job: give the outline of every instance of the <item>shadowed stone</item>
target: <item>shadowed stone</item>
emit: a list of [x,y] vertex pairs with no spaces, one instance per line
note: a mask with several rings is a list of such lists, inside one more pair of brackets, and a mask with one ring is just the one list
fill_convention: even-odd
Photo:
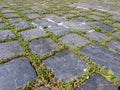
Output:
[[51,89],[47,87],[43,87],[38,90],[51,90]]
[[44,38],[44,39],[35,40],[31,42],[30,43],[29,48],[35,53],[39,55],[42,55],[47,54],[53,50],[57,49],[58,47],[58,46],[52,39],[48,38]]
[[85,47],[80,50],[81,53],[89,57],[91,58],[89,59],[91,59],[97,63],[101,65],[106,67],[107,69],[112,70],[115,74],[117,76],[120,78],[120,56],[119,56],[115,54],[111,51],[105,47],[101,45],[97,44],[92,44],[90,45]]
[[26,14],[28,18],[33,19],[41,17],[38,15],[40,14]]
[[119,52],[120,52],[120,41],[114,40],[111,41],[106,44],[113,49]]
[[103,77],[101,76],[103,75],[97,74],[91,77],[87,80],[86,81],[85,83],[75,90],[89,90],[87,89],[92,90],[119,90],[118,87],[113,85],[114,84],[108,81]]
[[86,34],[88,35],[86,36],[93,38],[97,40],[102,40],[108,38],[108,37],[103,34],[99,32],[94,31]]
[[83,69],[85,69],[85,62],[83,61],[77,56],[71,53],[70,51],[67,50],[60,52],[56,54],[55,55],[50,57],[51,58],[48,58],[42,62],[46,65],[46,67],[52,71],[59,80],[61,80],[66,81],[71,80],[79,76],[83,73]]
[[113,34],[119,37],[120,37],[120,31],[116,32]]
[[45,33],[45,32],[38,28],[33,29],[27,30],[20,32],[20,36],[21,35],[23,39],[28,40],[29,40],[43,36],[47,35]]
[[89,41],[85,38],[80,36],[81,35],[75,34],[70,34],[65,36],[59,39],[61,40],[61,41],[68,45],[72,46],[76,46],[83,45]]
[[8,63],[2,64],[0,66],[0,77],[1,75],[0,80],[0,90],[16,90],[18,88],[22,87],[26,85],[28,81],[36,79],[36,73],[34,69],[30,63],[25,57],[20,57],[22,58],[18,58],[11,60],[13,61],[6,62]]
[[0,40],[7,39],[11,37],[16,36],[9,30],[3,30],[5,31],[0,31]]
[[10,42],[0,43],[0,59],[5,58],[11,57],[17,54],[18,54],[22,53],[22,49],[20,43],[17,41],[14,41]]

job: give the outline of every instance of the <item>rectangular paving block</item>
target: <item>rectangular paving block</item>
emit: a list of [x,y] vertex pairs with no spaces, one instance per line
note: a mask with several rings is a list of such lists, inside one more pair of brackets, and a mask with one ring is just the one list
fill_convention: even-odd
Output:
[[84,84],[78,87],[76,90],[89,90],[87,89],[92,90],[119,90],[119,88],[117,86],[111,85],[114,84],[105,79],[102,75],[98,74],[95,74],[95,75],[91,77],[87,80],[86,80]]
[[111,51],[105,47],[96,43],[89,45],[81,49],[80,48],[80,52],[86,56],[87,56],[94,61],[99,64],[106,67],[108,69],[113,71],[115,75],[119,77],[120,79],[120,56],[115,54]]
[[44,55],[49,53],[54,50],[58,48],[58,46],[52,39],[48,38],[42,38],[44,39],[32,40],[34,41],[30,42],[29,47],[31,50],[33,52],[39,55]]
[[23,18],[11,18],[7,19],[10,23],[18,23],[23,21]]
[[69,46],[76,46],[83,45],[89,41],[85,38],[77,34],[70,34],[65,36],[59,39],[61,40],[61,41]]
[[19,42],[17,41],[14,41],[10,42],[0,43],[0,59],[11,57],[17,54],[23,53],[22,48]]
[[47,35],[45,33],[45,32],[38,28],[36,28],[34,29],[26,30],[19,33],[22,37],[24,40],[29,40],[43,36]]
[[0,28],[7,28],[7,25],[4,23],[0,23]]
[[120,41],[114,40],[111,41],[106,44],[113,49],[119,52],[120,52]]
[[14,13],[8,13],[3,15],[7,18],[16,17],[20,17],[18,14]]
[[83,62],[80,58],[69,51],[67,50],[60,52],[56,54],[55,55],[50,57],[50,58],[45,59],[43,62],[48,69],[52,71],[59,80],[65,81],[69,81],[79,76],[83,73],[83,68],[84,70],[86,66],[84,60]]
[[73,18],[72,20],[80,23],[84,23],[87,22],[87,19],[82,17],[76,17],[78,18]]

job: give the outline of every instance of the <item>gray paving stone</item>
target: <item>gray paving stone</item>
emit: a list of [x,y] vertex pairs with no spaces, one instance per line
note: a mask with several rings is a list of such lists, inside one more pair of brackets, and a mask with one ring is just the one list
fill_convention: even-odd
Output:
[[113,34],[119,37],[120,37],[120,31],[116,32]]
[[32,19],[39,18],[41,16],[38,14],[26,14],[28,18]]
[[75,90],[119,90],[117,86],[114,86],[110,84],[114,84],[108,81],[101,75],[99,74],[97,74],[91,77],[82,85]]
[[70,34],[68,35],[67,35],[59,39],[62,41],[62,42],[70,46],[76,46],[83,45],[89,41],[85,38],[80,36],[81,35],[75,34]]
[[46,35],[45,32],[38,28],[33,29],[27,30],[20,32],[20,36],[21,35],[23,39],[28,40],[29,40],[40,37],[41,36],[45,36]]
[[79,76],[83,73],[83,69],[85,69],[85,65],[86,67],[84,60],[83,62],[80,58],[69,51],[67,50],[60,52],[56,54],[55,55],[50,57],[51,58],[48,58],[45,60],[43,62],[49,70],[51,70],[59,80],[68,81],[73,79]]
[[2,23],[0,23],[0,28],[7,28],[6,24]]
[[97,40],[102,40],[108,38],[108,37],[101,33],[96,31],[91,32],[87,33],[87,36],[91,38],[93,38]]
[[7,19],[10,23],[18,23],[23,21],[23,18],[11,18]]
[[100,16],[106,16],[106,14],[101,12],[95,12],[97,11],[93,12],[93,14]]
[[115,54],[111,51],[109,50],[105,47],[101,45],[94,43],[96,44],[90,44],[92,45],[86,46],[86,47],[81,49],[80,52],[89,57],[91,58],[89,59],[91,59],[97,63],[101,65],[106,67],[108,69],[113,71],[115,75],[119,77],[120,79],[120,70],[119,72],[120,68],[120,56],[119,56]]
[[0,22],[2,22],[2,18],[0,18]]
[[51,90],[51,89],[47,87],[43,87],[38,90]]
[[92,26],[96,26],[100,27],[100,28],[105,30],[106,31],[110,32],[114,29],[113,28],[107,25],[103,24],[99,22],[89,22],[89,25]]
[[5,31],[0,31],[0,40],[7,39],[16,35],[12,34],[14,33],[9,30],[3,30]]
[[25,10],[25,9],[20,12],[24,13],[33,13],[33,10]]
[[18,29],[21,29],[30,27],[35,26],[29,22],[25,21],[23,21],[18,23],[13,24],[14,27]]
[[117,51],[120,52],[120,41],[115,40],[111,40],[113,41],[108,42],[107,45]]
[[89,17],[95,19],[96,20],[100,20],[102,18],[99,16],[93,15],[89,15]]
[[111,18],[116,19],[114,20],[120,21],[120,16],[118,15],[114,15],[109,18]]
[[76,21],[80,23],[83,23],[87,22],[87,19],[82,17],[78,17],[71,20]]
[[11,13],[16,12],[14,10],[6,9],[5,10],[1,10],[2,13]]
[[113,26],[118,27],[120,27],[120,23],[114,23]]
[[17,54],[19,54],[23,52],[20,44],[18,41],[14,41],[10,42],[0,43],[0,59],[7,58],[13,56]]
[[29,47],[32,51],[33,52],[39,55],[42,55],[47,54],[53,50],[54,50],[58,48],[58,46],[52,39],[48,38],[44,38],[44,39],[35,40],[31,42],[30,43]]
[[70,30],[69,29],[64,27],[64,26],[55,25],[51,27],[46,28],[48,29],[47,30],[52,32],[57,35],[60,34],[64,34],[70,32]]
[[36,79],[37,75],[36,77],[36,73],[34,69],[30,63],[25,57],[23,57],[14,59],[13,60],[3,64],[0,64],[0,77],[1,75],[0,82],[0,90],[16,90],[18,88],[25,86],[29,80],[30,81]]
[[8,13],[3,15],[7,18],[16,17],[20,17],[18,14],[14,13]]

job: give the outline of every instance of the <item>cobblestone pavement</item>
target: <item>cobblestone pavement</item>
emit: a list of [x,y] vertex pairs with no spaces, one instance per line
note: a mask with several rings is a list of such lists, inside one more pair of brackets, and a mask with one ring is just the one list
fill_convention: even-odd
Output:
[[74,0],[1,0],[0,3],[0,90],[62,90],[120,90],[120,0],[113,0]]

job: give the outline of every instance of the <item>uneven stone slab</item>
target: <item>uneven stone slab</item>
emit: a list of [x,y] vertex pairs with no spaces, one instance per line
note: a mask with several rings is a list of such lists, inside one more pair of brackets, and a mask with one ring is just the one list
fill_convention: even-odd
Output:
[[1,75],[0,82],[0,90],[16,90],[18,88],[22,87],[28,83],[26,82],[36,79],[37,75],[36,77],[36,73],[34,69],[30,63],[25,57],[22,57],[20,58],[13,59],[13,60],[6,63],[0,65],[0,77]]
[[113,41],[108,42],[107,45],[117,51],[120,52],[120,41],[115,40],[111,40]]
[[92,44],[81,49],[80,50],[81,53],[89,57],[91,58],[89,59],[91,59],[97,63],[101,65],[106,67],[108,69],[113,71],[115,75],[119,77],[120,79],[120,56],[119,56],[115,54],[111,51],[109,50],[105,47],[101,45],[95,43],[93,44]]
[[96,26],[100,27],[100,28],[105,30],[106,31],[110,32],[114,29],[113,28],[107,25],[103,24],[99,22],[89,22],[89,25],[92,26]]
[[3,15],[7,18],[17,17],[20,17],[18,14],[14,13],[8,13]]
[[83,73],[83,69],[85,69],[85,65],[86,67],[84,60],[83,62],[80,58],[69,51],[67,50],[60,52],[56,54],[55,55],[50,57],[51,58],[48,58],[45,60],[43,62],[49,70],[51,70],[59,80],[68,81],[73,79],[79,76]]
[[81,35],[75,34],[70,34],[68,35],[67,35],[59,39],[62,41],[62,42],[70,46],[76,46],[83,45],[89,41],[85,38],[80,36]]
[[53,25],[55,26],[49,27],[48,26],[47,30],[52,32],[57,35],[60,34],[64,34],[69,32],[71,31],[67,28],[66,28],[63,26]]
[[41,16],[38,14],[26,14],[28,18],[32,19],[39,18]]
[[96,20],[100,20],[102,18],[100,16],[94,15],[89,15],[89,17],[95,19]]
[[39,55],[42,55],[47,54],[53,50],[54,50],[58,48],[58,46],[52,39],[48,38],[44,38],[44,39],[35,40],[31,42],[30,43],[29,47],[32,51],[33,52]]
[[119,37],[120,37],[120,31],[116,32],[113,34]]
[[6,9],[0,11],[3,13],[11,13],[16,12],[14,10]]
[[10,42],[0,43],[0,59],[11,57],[17,54],[18,54],[22,53],[22,49],[20,43],[17,41],[14,41]]
[[5,31],[0,31],[0,40],[7,39],[16,35],[12,34],[14,33],[9,30],[3,30]]
[[87,33],[87,36],[93,38],[97,40],[102,40],[108,38],[108,37],[101,33],[96,31],[91,32]]
[[23,21],[23,18],[11,18],[7,19],[10,23],[18,23]]
[[103,75],[97,74],[95,75],[91,77],[87,80],[86,81],[85,83],[76,89],[77,90],[89,90],[87,89],[92,90],[119,90],[117,86],[116,86],[110,84],[114,84],[108,81],[103,77],[101,76]]
[[78,17],[71,20],[76,21],[80,23],[83,23],[87,22],[87,19],[82,17]]
[[45,32],[38,28],[33,29],[27,30],[20,32],[20,36],[21,35],[23,39],[28,40],[29,40],[40,37],[41,36],[45,36],[46,35]]

